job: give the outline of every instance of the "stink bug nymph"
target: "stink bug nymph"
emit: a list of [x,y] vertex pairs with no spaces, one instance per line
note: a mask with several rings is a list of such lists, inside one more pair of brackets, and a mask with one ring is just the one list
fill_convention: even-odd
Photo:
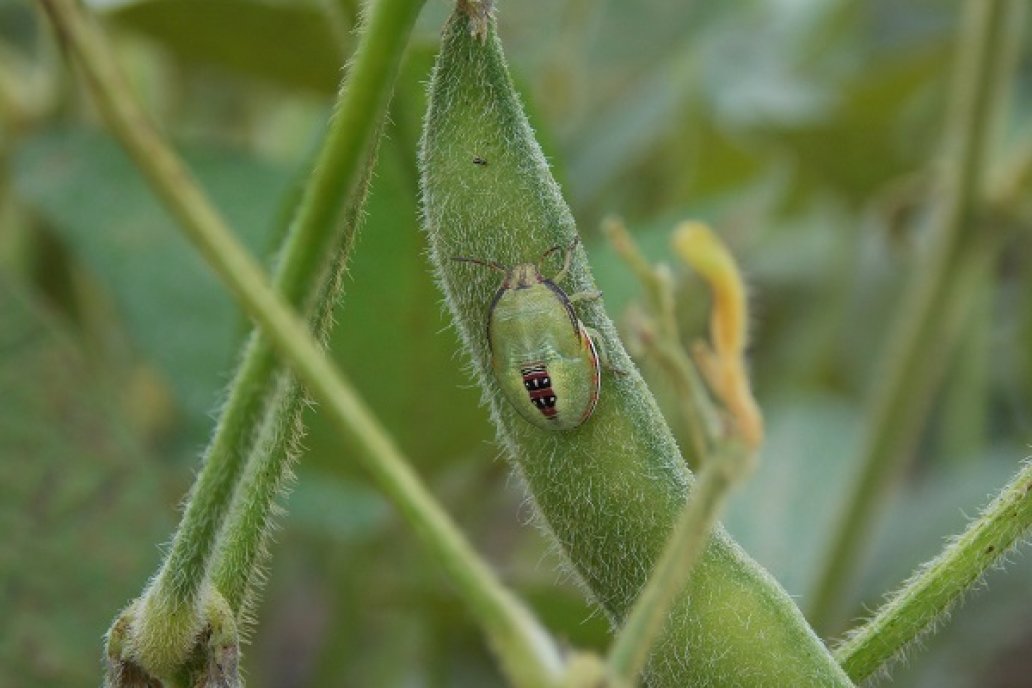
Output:
[[460,257],[456,260],[482,265],[503,272],[504,278],[490,305],[487,321],[487,338],[490,349],[493,373],[505,397],[526,420],[539,428],[550,430],[568,430],[578,427],[590,417],[597,403],[600,389],[600,357],[591,330],[580,321],[573,308],[573,303],[600,298],[600,292],[585,292],[568,295],[558,284],[568,275],[576,240],[565,251],[562,269],[550,280],[542,276],[539,264],[553,252],[563,250],[563,246],[555,246],[544,253],[538,263],[523,263],[507,268],[496,262]]

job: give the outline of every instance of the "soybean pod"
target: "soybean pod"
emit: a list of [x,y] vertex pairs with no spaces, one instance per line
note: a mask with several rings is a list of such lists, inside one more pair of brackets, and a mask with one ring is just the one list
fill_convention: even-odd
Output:
[[[577,303],[577,318],[597,333],[592,340],[608,353],[609,365],[624,374],[602,374],[590,417],[558,433],[532,420],[510,400],[514,393],[500,385],[487,327],[499,286],[499,273],[454,260],[468,256],[504,268],[538,263],[543,252],[554,246],[571,247],[564,288],[568,294],[596,292],[572,217],[529,126],[508,73],[492,17],[478,13],[484,4],[461,2],[446,25],[432,78],[421,152],[424,223],[438,280],[484,393],[500,442],[530,489],[538,516],[559,544],[570,565],[615,626],[621,623],[643,586],[694,481],[655,402],[621,344],[599,298]],[[675,607],[645,671],[649,686],[845,686],[852,685],[785,591],[734,543],[722,528],[718,528]]]

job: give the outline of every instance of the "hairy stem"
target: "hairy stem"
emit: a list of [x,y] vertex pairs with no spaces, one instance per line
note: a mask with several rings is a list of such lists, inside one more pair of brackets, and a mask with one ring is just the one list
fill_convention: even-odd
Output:
[[[260,421],[250,435],[252,439],[245,467],[238,480],[233,499],[210,566],[209,579],[238,616],[238,625],[243,627],[262,576],[260,569],[278,496],[291,475],[291,466],[300,452],[306,396],[305,391],[291,372],[280,366],[264,383],[264,407]],[[347,264],[360,222],[375,159],[376,142],[372,142],[367,162],[340,222],[339,244],[326,252],[333,263],[308,277],[308,291],[317,293],[306,296],[305,302],[315,301],[307,310],[310,326],[324,346],[332,321],[333,311],[339,300]],[[256,334],[256,343],[249,351],[258,351],[259,356],[272,358],[275,353],[266,339]],[[289,242],[281,264],[287,266],[295,262],[294,242]]]
[[[381,127],[405,47],[424,0],[380,0],[372,5],[350,68],[338,96],[338,103],[329,131],[305,190],[274,277],[276,287],[294,307],[309,315],[313,330],[322,338],[326,336],[361,217]],[[212,582],[239,615],[259,576],[255,568],[264,547],[268,525],[277,494],[287,476],[300,439],[304,394],[290,373],[275,381],[276,355],[268,339],[257,333],[242,363],[239,384],[243,389],[264,390],[274,386],[278,389],[266,400],[261,429],[250,434],[254,441],[246,471],[237,488],[232,510],[220,537],[219,557],[212,565]],[[224,415],[233,418],[232,397]],[[245,377],[243,373],[257,373],[256,378]],[[212,444],[219,447],[220,432]],[[256,410],[248,408],[246,418]]]
[[[349,198],[357,216],[368,178],[362,172],[384,113],[407,40],[423,0],[381,0],[375,3],[338,97],[337,109],[292,224],[276,269],[275,286],[292,305],[311,314],[322,284],[337,279],[327,268],[335,254],[343,265],[353,243],[356,225],[354,216],[339,224],[341,208]],[[252,446],[277,369],[277,357],[268,339],[257,333],[248,344],[200,474],[169,554],[148,596],[171,599],[174,604],[188,605],[212,555],[215,535],[223,521],[246,456]],[[253,576],[247,573],[259,549],[265,522],[290,453],[285,450],[297,428],[286,428],[282,447],[256,447],[274,465],[253,468],[250,473],[277,477],[264,483],[268,489],[241,494],[244,500],[224,532],[215,583],[236,613]],[[335,302],[339,289],[322,290],[324,304]],[[322,323],[316,323],[317,332],[324,330],[331,306],[322,305]],[[270,405],[289,403],[290,392],[269,400]],[[244,489],[256,487],[252,481]]]
[[725,443],[704,461],[679,518],[675,524],[663,553],[643,590],[615,639],[608,656],[608,663],[612,675],[632,686],[645,665],[654,642],[667,621],[675,601],[689,579],[713,530],[731,488],[743,473],[742,466],[750,461],[747,457],[751,452],[739,443]]
[[[335,117],[290,231],[276,273],[276,288],[295,306],[309,312],[334,248],[335,236],[342,262],[352,243],[354,223],[343,223],[341,232],[334,231],[343,201],[365,190],[361,167],[383,115],[407,38],[422,2],[396,1],[377,2],[340,93]],[[139,621],[137,645],[146,655],[162,654],[157,664],[165,665],[188,646],[197,630],[197,602],[218,534],[255,433],[278,362],[268,340],[256,335],[249,341],[177,533],[161,569],[148,588]],[[161,145],[129,91],[117,67],[85,17],[76,18],[71,7],[60,0],[48,5],[69,46],[90,58],[81,60],[88,79],[107,85],[98,100],[134,157],[152,177],[166,171],[166,177],[180,181],[179,198],[188,198],[193,191],[195,214],[216,215],[199,190],[189,188],[188,174],[172,153]],[[237,526],[223,541],[235,549],[257,551],[263,529],[243,534]],[[252,576],[222,575],[219,582],[230,587],[249,584]],[[231,589],[227,597],[236,612],[243,590]],[[240,561],[239,552],[229,551],[222,561]],[[276,494],[255,494],[250,498],[271,501]],[[283,451],[269,452],[273,461],[286,459]],[[177,193],[164,188],[165,196]],[[156,168],[147,170],[150,159]]]
[[416,476],[387,433],[324,354],[302,320],[271,285],[254,259],[243,249],[180,162],[143,117],[97,31],[89,27],[72,0],[43,0],[63,39],[75,53],[109,126],[143,171],[157,193],[176,215],[189,238],[308,388],[338,430],[360,447],[358,458],[456,583],[476,619],[482,624],[511,679],[519,686],[547,686],[556,683],[561,663],[554,643],[521,603],[497,580]]
[[965,299],[951,299],[954,276],[972,254],[982,253],[976,246],[984,240],[980,232],[964,232],[973,222],[982,193],[985,150],[1003,86],[1011,75],[1004,67],[1021,3],[1015,0],[969,0],[965,5],[963,26],[959,39],[953,103],[946,140],[948,157],[928,232],[930,241],[924,261],[917,267],[902,302],[884,354],[865,437],[858,460],[861,470],[841,513],[825,557],[812,600],[810,619],[819,629],[838,623],[844,595],[864,550],[877,508],[902,469],[901,458],[913,447],[928,409],[952,339],[943,324],[963,320]]
[[990,567],[998,563],[1005,554],[1028,533],[1032,525],[1032,463],[1026,462],[1023,468],[967,529],[946,547],[940,555],[920,568],[906,584],[861,627],[850,633],[849,637],[835,649],[835,655],[852,679],[859,682],[875,673],[936,623]]

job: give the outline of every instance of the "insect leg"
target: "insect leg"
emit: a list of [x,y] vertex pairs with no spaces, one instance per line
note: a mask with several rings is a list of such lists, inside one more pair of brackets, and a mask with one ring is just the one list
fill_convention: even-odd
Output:
[[567,296],[571,304],[594,301],[602,297],[602,291],[595,290],[580,292]]
[[[553,282],[558,283],[566,277],[571,267],[573,258],[573,250],[580,240],[577,235],[570,244],[565,249],[563,266],[557,274],[552,279]],[[564,250],[563,245],[556,245],[546,251],[542,256],[539,263],[556,251]]]
[[591,339],[598,355],[599,363],[608,371],[620,376],[625,376],[627,372],[613,366],[600,333],[594,328],[582,324],[583,329]]

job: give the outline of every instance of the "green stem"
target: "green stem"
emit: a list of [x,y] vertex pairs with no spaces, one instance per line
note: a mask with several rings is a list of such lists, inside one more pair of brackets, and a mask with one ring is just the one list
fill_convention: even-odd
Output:
[[[361,168],[383,116],[404,47],[422,2],[389,2],[376,2],[340,93],[335,117],[292,226],[276,272],[276,288],[296,307],[309,311],[328,260],[332,257],[337,219],[344,200],[353,196],[365,182]],[[162,609],[160,613],[142,615],[141,635],[167,633],[163,617],[171,615],[183,618],[174,646],[182,648],[190,639],[196,602],[212,553],[215,538],[223,521],[261,416],[265,399],[277,366],[275,354],[267,339],[257,335],[249,342],[193,491],[165,562],[147,592],[148,606]],[[240,521],[225,541],[242,551],[231,551],[223,561],[241,562],[243,549],[258,552],[262,530],[240,533]],[[107,108],[142,122],[145,118],[130,98],[114,97]],[[116,65],[106,65],[100,52],[95,62],[116,95],[120,89]],[[354,233],[339,238],[340,252],[348,253]],[[238,610],[243,591],[229,590],[234,610]],[[271,452],[268,458],[286,463],[286,452]],[[80,23],[85,39],[94,40],[85,21]],[[253,494],[251,499],[274,500],[275,494]],[[247,577],[235,577],[233,586],[251,580]],[[146,145],[147,132],[141,131],[140,142]],[[176,167],[176,160],[169,160],[168,167]],[[270,468],[278,476],[283,468]],[[343,223],[349,231],[353,223]]]
[[[16,66],[16,57],[11,49],[4,44],[0,42],[0,124],[6,129],[16,129],[26,119],[25,97],[22,90],[27,89],[25,75]],[[0,140],[0,153],[4,152],[8,145],[8,136],[4,135]]]
[[[363,33],[353,63],[338,98],[338,108],[290,230],[276,273],[276,287],[295,308],[308,312],[333,250],[334,231],[343,202],[354,195],[362,179],[362,166],[384,113],[403,50],[423,0],[382,0],[374,5],[367,28]],[[191,604],[207,566],[216,533],[225,516],[235,486],[277,364],[276,355],[267,338],[257,335],[249,344],[231,388],[230,396],[211,444],[205,464],[154,589],[155,594],[175,600],[179,604]],[[343,238],[341,250],[348,252],[354,236]],[[230,541],[246,547],[253,535]]]
[[611,674],[628,685],[634,685],[646,663],[653,645],[665,624],[677,597],[684,588],[707,543],[731,488],[748,462],[748,450],[736,443],[729,443],[704,460],[684,508],[674,526],[662,555],[643,590],[614,641],[607,659]]
[[708,455],[712,453],[714,445],[724,434],[720,413],[716,407],[693,361],[678,340],[668,340],[661,337],[644,343],[649,352],[669,374],[678,399],[678,406],[692,434],[693,444],[696,454],[689,466],[696,471],[707,459]]
[[995,293],[991,274],[982,272],[983,279],[972,286],[970,315],[967,319],[967,326],[960,334],[955,352],[950,358],[950,376],[944,381],[942,393],[937,404],[940,420],[937,424],[934,445],[937,457],[936,466],[942,467],[975,461],[983,454],[988,438],[987,422],[991,408],[990,389],[991,347],[993,306]]
[[359,449],[358,458],[453,579],[477,620],[482,623],[510,678],[519,686],[548,686],[557,682],[561,663],[555,644],[521,603],[497,580],[417,477],[386,432],[325,355],[300,318],[269,283],[256,261],[243,249],[178,160],[144,118],[128,92],[112,58],[95,29],[84,29],[85,22],[72,0],[43,0],[62,37],[76,54],[109,126],[137,163],[203,255],[302,380],[339,432],[353,440]]
[[673,291],[668,274],[661,271],[648,262],[623,222],[611,217],[603,225],[603,230],[616,252],[632,271],[643,287],[647,301],[656,321],[660,336],[667,340],[677,343],[679,339]]
[[[275,279],[277,289],[301,312],[309,315],[313,330],[325,338],[361,217],[376,150],[378,135],[411,31],[424,0],[381,0],[372,6],[347,76],[342,85],[333,121],[293,221]],[[278,390],[268,398],[260,431],[248,434],[255,439],[244,477],[240,478],[230,515],[221,535],[222,546],[212,566],[212,582],[239,616],[260,577],[255,569],[265,547],[268,525],[276,498],[298,452],[304,395],[291,374],[273,383],[276,356],[268,339],[258,334],[240,370],[247,371],[252,360],[258,378],[239,377],[243,389],[266,390],[274,385]],[[233,406],[230,402],[225,415],[232,416]]]
[[[685,587],[709,539],[730,489],[753,471],[756,447],[749,448],[736,436],[732,436],[720,421],[720,412],[700,378],[692,361],[682,347],[676,322],[673,291],[667,271],[650,266],[622,225],[610,223],[607,232],[612,243],[646,288],[653,317],[659,322],[658,333],[648,332],[642,336],[650,353],[657,357],[672,376],[680,398],[680,406],[694,432],[697,452],[696,462],[701,468],[663,549],[662,555],[614,641],[607,660],[610,675],[622,684],[630,685],[636,681],[647,663],[652,647],[666,624],[678,596]],[[728,300],[720,297],[714,270],[704,267],[713,295],[714,322],[731,319]],[[693,242],[694,251],[681,247],[680,257],[699,269],[701,255],[698,242]],[[719,261],[711,246],[703,265],[710,267]],[[725,336],[723,340],[716,326],[710,326],[714,342],[731,340]],[[722,270],[734,273],[737,282],[737,270]]]
[[994,119],[1002,87],[1011,75],[1003,67],[1021,3],[1011,0],[969,0],[966,6],[956,71],[954,98],[946,141],[952,146],[934,211],[926,259],[914,276],[904,298],[882,362],[882,372],[874,377],[881,382],[875,391],[868,428],[859,456],[860,474],[843,509],[816,586],[809,618],[820,629],[838,622],[842,600],[869,536],[875,512],[902,468],[901,458],[912,448],[929,407],[931,395],[941,373],[944,356],[952,341],[943,335],[942,322],[957,320],[957,303],[945,297],[950,291],[952,280],[979,238],[974,232],[962,233],[971,224],[982,192],[984,154],[990,126]]
[[937,622],[987,570],[998,562],[1032,527],[1032,463],[1026,462],[1025,466],[989,505],[977,519],[936,558],[926,564],[866,623],[835,649],[835,655],[850,676],[858,682],[872,675]]
[[[262,419],[251,433],[252,441],[246,464],[234,490],[234,496],[209,569],[211,583],[222,594],[242,625],[251,618],[249,606],[256,596],[258,586],[263,577],[260,570],[277,498],[291,474],[291,468],[300,452],[304,429],[305,392],[293,374],[280,366],[260,388],[265,390]],[[322,278],[314,270],[308,281],[308,291],[312,292],[316,302],[308,311],[310,326],[323,346],[333,320],[334,309],[339,300],[348,260],[361,219],[369,181],[375,162],[377,143],[371,142],[372,150],[340,224],[341,230],[337,245],[326,252],[333,264],[322,270]],[[296,262],[298,242],[290,241],[281,265],[290,265]],[[263,336],[254,349],[272,360],[275,351]]]

